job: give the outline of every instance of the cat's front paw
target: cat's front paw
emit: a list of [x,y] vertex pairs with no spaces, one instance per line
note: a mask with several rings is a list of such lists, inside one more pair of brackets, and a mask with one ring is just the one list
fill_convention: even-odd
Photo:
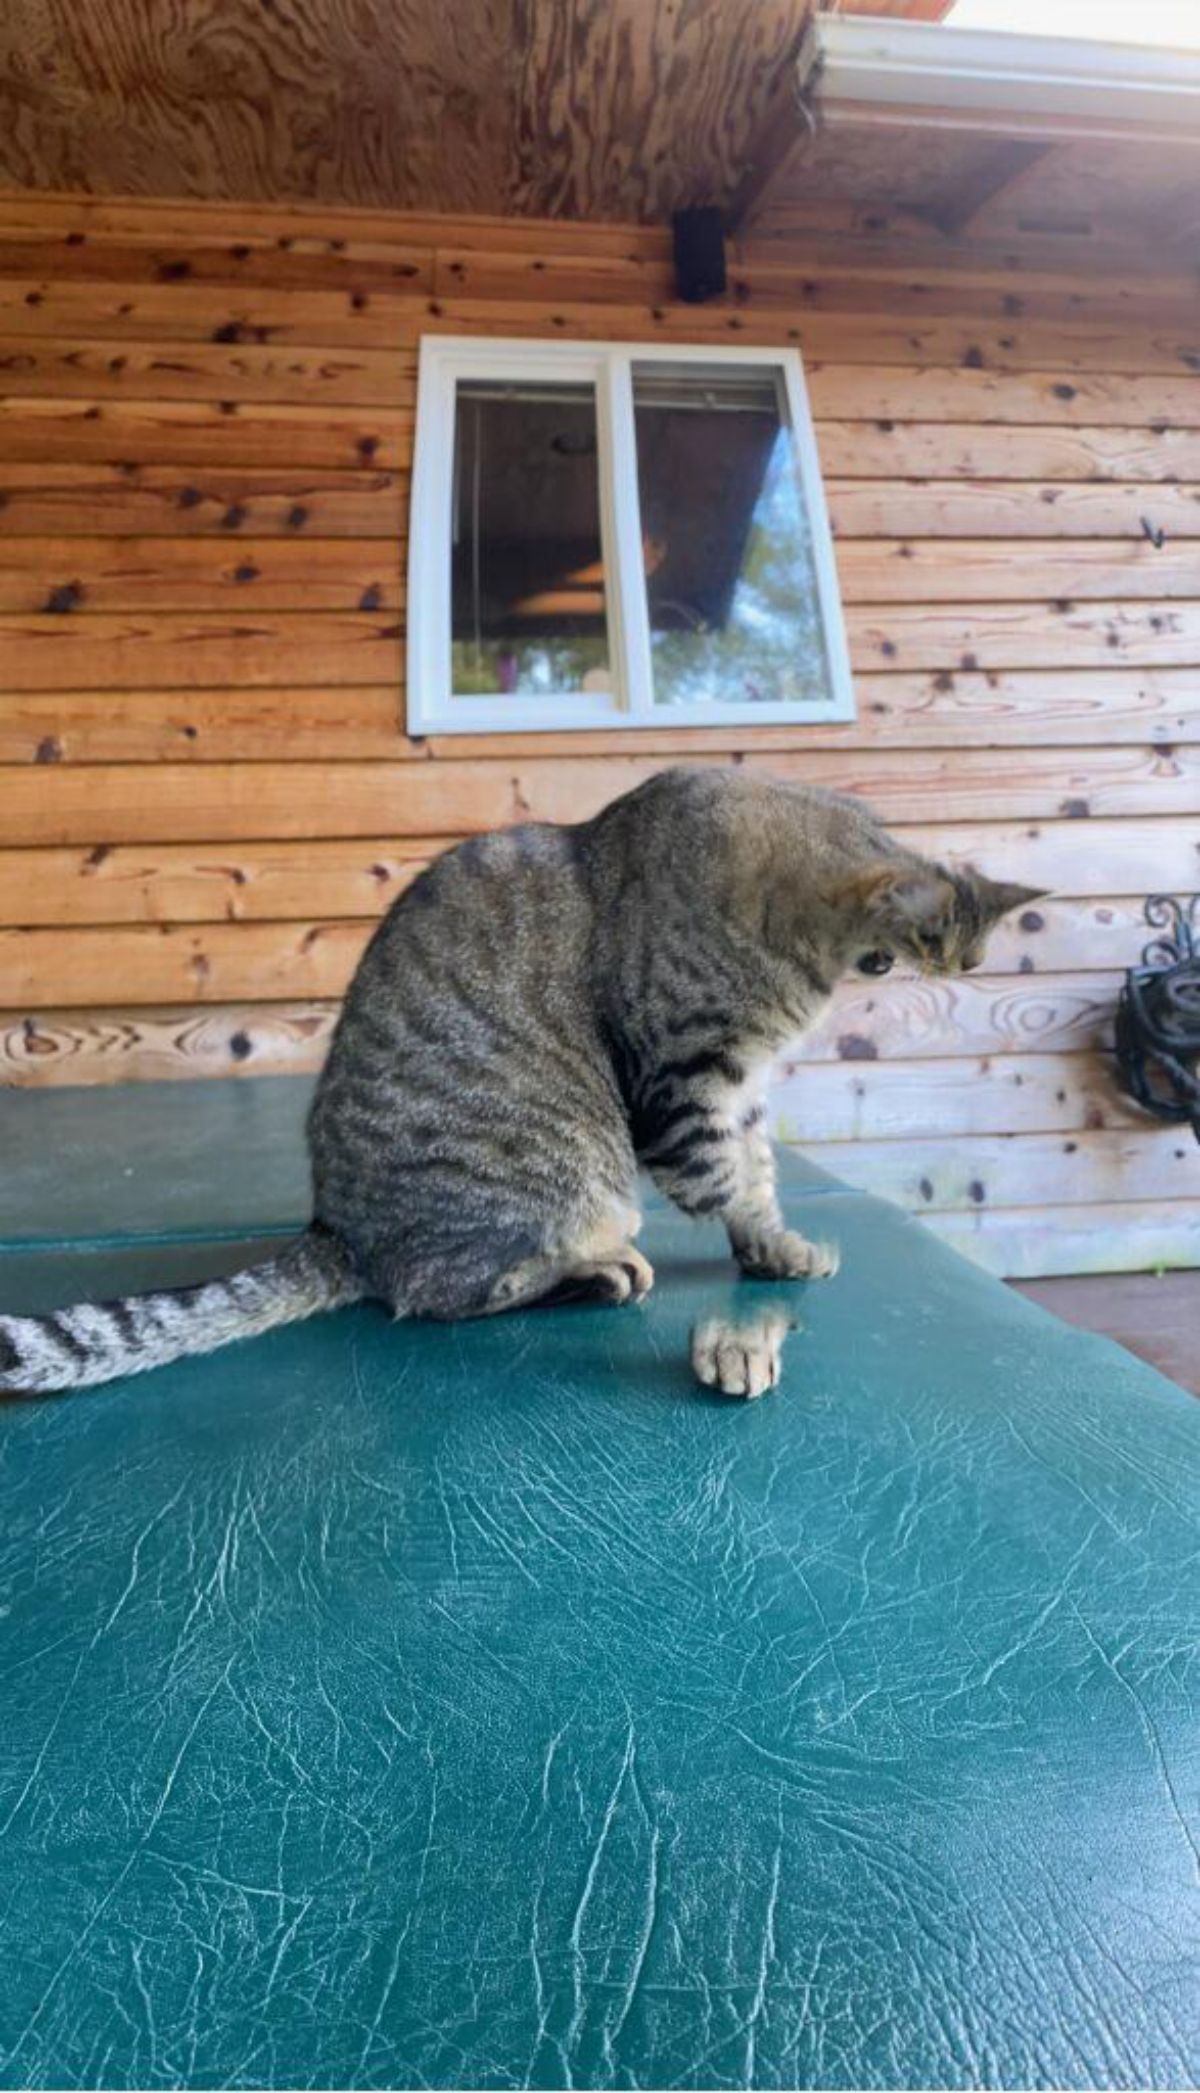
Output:
[[742,1240],[735,1244],[735,1256],[744,1274],[748,1277],[770,1279],[802,1279],[834,1276],[839,1269],[840,1255],[836,1245],[812,1243],[797,1231],[783,1230],[776,1233]]
[[794,1319],[777,1307],[736,1324],[716,1317],[695,1326],[691,1337],[691,1361],[694,1373],[703,1384],[731,1396],[755,1399],[779,1384],[783,1341],[795,1324]]

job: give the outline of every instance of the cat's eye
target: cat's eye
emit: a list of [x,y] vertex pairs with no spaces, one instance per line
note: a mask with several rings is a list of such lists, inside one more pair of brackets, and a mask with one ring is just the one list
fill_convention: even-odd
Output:
[[894,966],[894,956],[886,951],[875,950],[862,955],[856,963],[859,972],[868,976],[886,975]]

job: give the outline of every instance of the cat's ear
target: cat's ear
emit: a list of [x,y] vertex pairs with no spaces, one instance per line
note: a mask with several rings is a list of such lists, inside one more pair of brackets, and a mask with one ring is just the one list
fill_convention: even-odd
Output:
[[852,875],[839,889],[839,900],[857,908],[872,924],[933,935],[944,926],[954,910],[955,892],[951,879],[933,867],[925,868],[903,864],[870,867]]
[[1018,909],[1025,909],[1045,898],[1050,890],[1039,889],[1012,882],[994,881],[979,872],[973,872],[972,881],[985,921],[994,922]]

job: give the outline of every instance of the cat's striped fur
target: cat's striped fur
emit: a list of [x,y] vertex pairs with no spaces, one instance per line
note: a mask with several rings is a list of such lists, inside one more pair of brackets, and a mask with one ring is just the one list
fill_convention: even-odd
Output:
[[990,925],[1032,892],[946,871],[899,848],[862,803],[733,769],[667,770],[580,826],[529,825],[472,840],[435,860],[382,921],[354,977],[309,1118],[315,1221],[281,1256],[228,1279],[35,1318],[0,1317],[0,1385],[25,1391],[80,1386],[132,1372],[369,1295],[401,1317],[459,1318],[580,1292],[617,1302],[644,1295],[654,1276],[637,1249],[639,1163],[687,1214],[720,1216],[746,1273],[797,1278],[834,1270],[834,1254],[784,1228],[761,1091],[773,1057],[813,1021],[841,975],[856,965],[879,972],[896,956],[948,973],[977,963]]

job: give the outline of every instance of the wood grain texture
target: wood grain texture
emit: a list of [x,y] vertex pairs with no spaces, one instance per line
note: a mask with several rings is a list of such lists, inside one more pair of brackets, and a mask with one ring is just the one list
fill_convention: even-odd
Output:
[[1200,1211],[1194,1198],[1163,1202],[1115,1201],[1090,1206],[1021,1206],[1013,1208],[929,1215],[926,1225],[942,1239],[984,1269],[1000,1277],[1034,1278],[1086,1273],[1153,1272],[1196,1267],[1200,1262]]
[[448,838],[373,838],[294,843],[240,840],[225,847],[215,844],[13,849],[0,850],[0,922],[7,926],[59,927],[105,925],[306,921],[321,918],[375,918],[384,911],[430,858],[447,845]]
[[[126,845],[30,846],[0,850],[0,924],[52,926],[373,917],[383,912],[419,868],[454,839],[416,835],[405,838],[380,836]],[[1200,832],[1194,819],[1090,822],[895,824],[894,832],[914,848],[955,866],[978,865],[995,877],[1024,878],[1053,890],[1052,907],[1070,895],[1080,916],[1089,902],[1108,907],[1110,892],[1139,897],[1155,884],[1186,891],[1200,879]],[[1008,949],[1017,970],[1041,933],[1012,932]],[[1128,897],[1120,917],[1130,935]]]
[[153,284],[115,285],[103,282],[34,276],[0,279],[0,334],[33,339],[67,338],[124,344],[146,344],[192,342],[358,350],[410,344],[435,316],[436,301],[404,292],[312,291],[188,283],[186,279]]
[[413,407],[416,395],[415,357],[383,349],[288,351],[255,344],[182,343],[140,346],[98,345],[85,340],[8,336],[0,338],[0,393],[14,398],[81,398],[88,401],[214,399],[284,405]]
[[226,0],[215,37],[200,0],[109,0],[83,20],[63,0],[20,9],[0,49],[3,113],[0,178],[24,187],[421,207],[427,210],[502,210],[660,221],[681,199],[729,194],[750,146],[773,80],[804,16],[799,0],[770,0],[756,7],[674,8],[620,0],[598,9],[581,0],[452,0],[435,10],[408,0],[365,13],[341,0],[276,0],[269,10]]
[[146,1011],[100,1009],[81,1014],[68,1010],[37,1013],[0,1013],[0,1083],[20,1087],[115,1083],[136,1080],[175,1080],[248,1074],[308,1074],[318,1070],[324,1059],[337,1015],[336,1003],[233,1006]]
[[[404,737],[402,692],[396,684],[252,688],[240,682],[229,687],[0,692],[0,763],[63,763],[335,759],[507,760],[578,756],[579,740],[573,733],[440,737],[414,742]],[[1115,670],[865,673],[856,680],[859,719],[849,724],[817,723],[798,734],[794,727],[647,728],[599,732],[586,738],[586,757],[619,755],[667,760],[776,754],[879,748],[1005,748],[1191,744],[1200,741],[1200,681],[1193,670]],[[72,574],[71,540],[62,543],[61,572]],[[16,585],[0,557],[0,592]]]
[[[670,232],[661,226],[589,224],[582,235],[576,222],[543,220],[535,226],[492,211],[447,215],[434,209],[392,210],[385,208],[237,200],[217,202],[156,195],[146,198],[64,192],[38,193],[0,188],[0,235],[32,242],[88,240],[189,249],[236,241],[256,253],[276,246],[319,255],[335,266],[339,255],[433,252],[448,244],[483,250],[527,252],[532,243],[551,256],[576,256],[584,244],[589,255],[663,263],[671,250]],[[1179,287],[1178,270],[1155,280],[1155,296]],[[842,229],[841,219],[830,219],[827,226]],[[778,262],[777,241],[767,243]],[[937,251],[945,259],[945,242]]]
[[0,550],[0,612],[138,612],[147,610],[255,612],[259,609],[358,610],[365,605],[393,613],[403,608],[404,590],[397,551],[385,539],[360,544],[343,538],[257,539],[238,531],[219,540],[147,538],[61,540],[52,536],[14,539]]
[[123,1000],[130,1006],[186,1001],[221,1002],[250,997],[263,1001],[342,995],[374,926],[369,922],[180,925],[55,929],[0,929],[0,974],[6,997],[28,1011],[61,1005],[86,1008],[102,1000],[115,978],[120,980]]
[[166,283],[214,284],[224,290],[246,286],[284,290],[341,289],[348,294],[390,291],[431,294],[434,288],[435,255],[428,247],[398,247],[390,242],[365,240],[264,239],[260,234],[221,238],[215,223],[208,228],[208,238],[145,237],[129,241],[77,229],[40,239],[24,228],[15,235],[3,225],[4,207],[0,196],[0,276],[25,276],[34,268],[44,280],[87,280],[127,286]]
[[[125,195],[302,200],[336,223],[353,203],[449,210],[548,211],[577,218],[662,219],[680,202],[782,199],[775,216],[846,218],[860,205],[897,228],[974,225],[1011,235],[1037,209],[1081,222],[1078,251],[1106,224],[1126,239],[1165,218],[1179,230],[1191,156],[1181,147],[1126,144],[1056,150],[1013,181],[1020,140],[899,123],[880,139],[864,126],[827,125],[810,141],[785,90],[785,65],[805,16],[803,0],[759,0],[757,5],[665,5],[638,0],[449,0],[437,9],[409,0],[365,11],[346,0],[223,0],[218,27],[203,0],[109,0],[82,13],[62,0],[26,0],[8,10],[0,43],[0,178],[21,187]],[[942,0],[877,0],[880,12],[934,20]]]
[[170,760],[233,761],[419,757],[427,750],[405,739],[402,697],[395,685],[348,685],[331,690],[303,686],[256,692],[239,686],[224,689],[55,692],[7,692],[0,695],[0,763],[157,763]]
[[[574,759],[311,764],[162,764],[149,776],[139,765],[0,767],[0,843],[7,845],[238,839],[250,833],[272,839],[379,835],[460,835],[530,819],[583,820],[663,766],[660,759],[608,757],[581,763]],[[1170,752],[1128,748],[1058,751],[876,751],[746,756],[746,766],[864,796],[889,821],[1079,818],[1116,814],[1200,814],[1200,750],[1182,747]],[[354,621],[329,618],[326,624],[353,632]]]
[[0,457],[9,463],[58,461],[223,467],[397,468],[410,462],[413,416],[408,410],[294,407],[220,401],[118,401],[0,398]]
[[979,479],[956,482],[952,479],[908,481],[879,477],[856,480],[831,476],[825,482],[833,530],[844,537],[959,539],[988,537],[1001,541],[1099,538],[1129,541],[1139,534],[1188,539],[1200,538],[1200,486],[1194,484],[1008,481]]
[[1200,549],[1186,541],[1156,544],[1142,531],[1127,541],[1082,539],[1021,546],[987,538],[930,542],[908,539],[840,543],[837,560],[843,601],[852,604],[1044,601],[1149,598],[1195,599],[1200,592]]
[[[197,688],[239,683],[245,687],[392,681],[398,689],[403,675],[403,630],[394,615],[325,617],[302,611],[231,609],[229,613],[132,612],[121,616],[75,609],[72,601],[55,613],[0,614],[0,644],[12,688],[29,690]],[[1200,660],[1200,602],[1055,603],[1050,604],[914,605],[851,607],[846,620],[852,666],[858,671],[934,671],[943,674],[1092,668],[1100,672],[1121,664],[1147,670],[1194,667]]]
[[915,1212],[970,1211],[989,1207],[1087,1205],[1103,1203],[1200,1199],[1200,1150],[1188,1128],[1161,1127],[1150,1124],[1118,1129],[1083,1129],[1069,1133],[1024,1132],[1020,1136],[973,1133],[969,1143],[942,1137],[881,1141],[832,1141],[822,1147],[822,1161],[847,1182],[875,1192]]
[[226,615],[157,613],[121,616],[93,614],[0,616],[0,655],[14,687],[37,690],[97,687],[117,691],[171,685],[180,690],[225,686],[280,687],[311,681],[314,685],[357,684],[390,681],[398,690],[402,671],[402,631],[393,616],[371,615],[238,612],[235,606]]
[[[342,995],[374,924],[369,918],[257,921],[244,910],[223,922],[158,921],[153,924],[0,928],[0,974],[7,996],[30,1010],[67,1003],[84,1008],[100,1000],[116,977],[129,1004]],[[1110,973],[1136,961],[1148,935],[1137,903],[1117,897],[1099,902],[1045,901],[994,940],[987,959],[992,976],[1059,972],[1065,967]],[[403,882],[373,877],[371,898],[377,907],[393,899]],[[212,909],[221,891],[217,868],[210,868],[203,904]],[[154,891],[156,903],[166,899],[169,888]]]
[[807,374],[813,413],[828,420],[886,420],[910,422],[1066,427],[1090,426],[1195,428],[1200,425],[1200,391],[1193,374],[1177,377],[1051,372],[997,372],[975,367],[923,368],[816,363],[809,366]]
[[1020,1054],[940,1060],[935,1083],[923,1061],[809,1063],[798,1069],[784,1066],[771,1089],[771,1124],[777,1139],[801,1145],[867,1140],[903,1143],[912,1137],[955,1138],[966,1145],[978,1135],[1020,1136],[1028,1132],[1070,1134],[1082,1128],[1144,1128],[1145,1118],[1117,1087],[1113,1063],[1105,1055],[1080,1053]]
[[346,471],[297,471],[287,468],[187,468],[129,462],[88,464],[39,460],[23,466],[0,461],[0,538],[51,535],[60,540],[96,535],[190,537],[201,535],[378,538],[392,541],[399,552],[408,486],[408,472],[383,472],[357,464]]
[[794,1061],[884,1061],[1027,1053],[1053,1053],[1111,1049],[1113,1015],[1121,977],[1089,973],[1064,973],[1035,980],[1001,980],[979,975],[953,980],[890,980],[885,988],[846,983],[838,989],[825,1016],[802,1043]]
[[1200,482],[1200,431],[1165,427],[1025,427],[1015,430],[993,425],[946,423],[864,423],[834,420],[820,422],[817,433],[823,468],[833,479],[961,479],[998,482],[1085,481]]
[[419,201],[424,207],[491,208],[509,187],[508,137],[513,111],[513,10],[506,0],[447,0],[434,11],[408,0],[364,12],[339,0],[275,0],[269,9],[227,0],[217,23],[201,0],[112,0],[80,12],[65,0],[7,10],[0,56],[4,122],[0,125],[0,177],[18,187],[382,204]]
[[[940,1060],[1011,1054],[1109,1051],[1118,977],[1061,975],[1034,984],[992,981],[980,975],[954,984],[896,983],[886,992],[842,989],[822,1026],[806,1040],[796,1063],[923,1060],[935,1083]],[[0,1011],[0,1052],[8,1056],[4,1080],[36,1080],[117,1080],[126,1029],[134,1032],[123,1074],[185,1075],[191,1071],[173,1041],[175,1023],[191,1021],[187,1007],[145,1014],[113,1008],[85,1013]],[[224,1042],[214,1066],[197,1073],[257,1073],[265,1066],[305,1073],[321,1064],[337,1005],[332,1002],[272,1008],[252,1002],[213,1010],[214,1030],[202,1036]],[[269,1064],[227,1050],[230,1036],[274,1019],[274,1060]],[[156,1042],[157,1065],[135,1064],[131,1054],[148,1026]],[[52,1036],[60,1020],[68,1036],[59,1046]],[[96,1056],[108,1067],[92,1074]],[[35,1043],[43,1028],[48,1035],[45,1045]]]

